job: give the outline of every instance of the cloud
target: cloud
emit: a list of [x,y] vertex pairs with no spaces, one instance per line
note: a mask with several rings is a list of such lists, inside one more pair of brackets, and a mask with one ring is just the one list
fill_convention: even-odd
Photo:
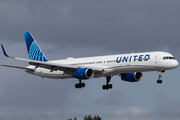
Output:
[[167,46],[171,51],[175,52],[179,49],[178,44],[178,38],[180,37],[178,33],[179,29],[178,24],[180,17],[178,16],[179,6],[177,6],[178,2],[164,2],[161,4],[156,1],[143,1],[137,2],[119,1],[113,2],[105,1],[101,2],[83,1],[79,2],[75,1],[60,1],[55,0],[51,1],[46,1],[42,2],[32,1],[1,1],[0,14],[2,19],[1,20],[1,29],[0,37],[6,38],[12,42],[21,42],[22,36],[22,32],[26,30],[30,30],[35,35],[37,39],[44,42],[49,43],[53,42],[55,47],[60,47],[57,45],[62,44],[66,46],[73,44],[73,46],[78,47],[84,46],[89,47],[93,47],[98,49],[100,45],[105,49],[119,53],[119,51],[124,52],[129,52],[134,51],[134,52],[154,50],[161,50]]
[[[180,59],[179,55],[180,21],[179,13],[180,9],[179,5],[180,1],[155,1],[157,0],[145,1],[140,0],[134,1],[72,1],[46,0],[42,1],[32,0],[0,0],[0,25],[0,42],[4,44],[9,54],[14,56],[28,58],[24,42],[23,31],[31,31],[33,35],[48,58],[49,59],[62,59],[70,56],[75,58],[80,57],[98,55],[115,54],[145,51],[164,50],[172,53],[178,59]],[[156,100],[152,102],[152,89],[165,91],[166,87],[171,81],[162,84],[164,87],[157,88],[154,84],[145,86],[144,82],[133,84],[133,89],[129,83],[119,83],[119,78],[112,84],[118,84],[122,87],[113,87],[113,89],[108,91],[104,91],[100,88],[105,82],[105,78],[91,79],[85,88],[77,91],[74,86],[79,80],[58,80],[44,79],[24,73],[23,71],[0,67],[0,112],[3,114],[17,113],[18,114],[35,114],[46,114],[51,116],[50,112],[55,116],[61,115],[61,118],[67,119],[75,117],[77,114],[80,118],[93,112],[94,113],[101,114],[100,117],[104,118],[105,114],[112,114],[111,118],[118,119],[118,117],[123,119],[140,118],[147,118],[148,114],[152,119],[155,115],[157,118],[156,112],[167,113],[173,112],[174,113],[179,112],[180,104],[178,95],[179,87],[174,85],[176,91],[167,90],[173,93],[168,95],[169,92],[163,92],[163,95],[157,94]],[[6,58],[0,53],[0,63],[15,65],[25,66],[29,64],[27,63],[11,60]],[[177,80],[175,84],[179,83],[177,73],[171,72],[172,78]],[[129,106],[129,98],[134,105]],[[152,77],[150,73],[151,77],[147,77],[146,84]],[[154,110],[146,110],[145,108],[150,109],[154,106]],[[143,96],[141,100],[138,99]]]
[[95,104],[100,105],[115,106],[119,105],[126,104],[127,101],[128,103],[128,100],[125,96],[125,94],[118,90],[110,90],[112,91],[102,97],[97,98],[94,102]]
[[163,118],[169,118],[176,119],[180,119],[180,99],[174,99],[170,97],[165,96],[162,92],[158,91],[155,94],[154,92],[155,100],[154,98],[155,102],[155,107],[153,111],[155,113],[160,117]]
[[149,116],[150,111],[149,113],[149,111],[144,109],[145,108],[133,106],[128,106],[130,107],[123,108],[123,107],[119,109],[120,110],[114,112],[114,114],[112,114],[112,116],[108,119],[115,120],[121,120],[119,119],[124,120],[130,120],[143,119],[147,119]]

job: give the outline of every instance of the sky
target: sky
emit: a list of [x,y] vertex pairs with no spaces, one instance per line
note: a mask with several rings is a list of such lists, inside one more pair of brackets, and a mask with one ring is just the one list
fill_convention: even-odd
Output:
[[[87,1],[83,0],[46,0],[42,1],[32,0],[0,0],[0,43],[4,45],[8,54],[14,56],[24,58],[28,58],[28,56],[23,35],[23,31],[31,31],[31,32],[48,59],[52,60],[59,59],[64,59],[68,57],[75,57],[73,58],[92,56],[106,55],[137,52],[160,51],[165,51],[174,55],[180,63],[180,23],[179,25],[180,17],[180,0],[115,0],[110,1],[106,0],[91,0]],[[75,89],[74,85],[79,81],[76,79],[57,80],[42,78],[25,73],[24,71],[10,68],[0,67],[0,119],[7,120],[18,120],[22,119],[37,120],[63,120],[76,117],[78,120],[82,120],[84,116],[90,114],[93,116],[99,115],[104,120],[152,120],[162,120],[167,119],[176,120],[180,120],[180,97],[179,93],[180,89],[180,84],[179,67],[175,69],[163,73],[163,82],[161,85],[156,83],[158,76],[158,72],[144,72],[142,80],[136,83],[131,83],[122,81],[119,76],[113,76],[110,83],[113,84],[113,89],[103,91],[102,87],[106,82],[105,78],[90,79],[85,81],[86,87],[82,89]],[[0,64],[6,64],[26,67],[29,63],[5,58],[1,52],[0,57]]]

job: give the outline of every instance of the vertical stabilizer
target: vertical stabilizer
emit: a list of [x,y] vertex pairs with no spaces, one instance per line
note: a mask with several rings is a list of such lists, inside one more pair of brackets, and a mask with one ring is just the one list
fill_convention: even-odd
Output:
[[24,36],[27,48],[28,53],[29,55],[29,59],[32,60],[41,61],[45,62],[49,60],[45,57],[45,56],[35,40],[32,35],[29,31],[25,31],[27,32],[24,32]]

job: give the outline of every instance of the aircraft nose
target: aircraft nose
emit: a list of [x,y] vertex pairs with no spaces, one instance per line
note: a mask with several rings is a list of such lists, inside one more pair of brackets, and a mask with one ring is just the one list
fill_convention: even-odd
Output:
[[179,64],[177,60],[176,60],[172,62],[171,63],[173,68],[179,67],[178,66]]

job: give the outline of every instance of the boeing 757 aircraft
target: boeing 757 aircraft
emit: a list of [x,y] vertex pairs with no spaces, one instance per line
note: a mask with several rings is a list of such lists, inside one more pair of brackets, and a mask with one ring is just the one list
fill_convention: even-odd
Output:
[[15,66],[7,65],[0,65],[1,66],[23,69],[25,72],[45,78],[60,79],[75,78],[79,80],[79,83],[75,84],[75,88],[79,88],[85,87],[85,83],[82,82],[82,80],[87,80],[93,78],[106,77],[106,85],[103,85],[101,89],[106,90],[113,88],[112,84],[109,84],[111,77],[115,75],[119,75],[123,81],[132,82],[139,82],[142,78],[142,72],[151,71],[157,71],[159,75],[157,83],[162,83],[161,77],[162,79],[162,73],[168,70],[176,68],[178,65],[178,61],[170,53],[164,52],[144,52],[140,53],[120,54],[104,56],[89,57],[79,58],[74,58],[70,57],[66,59],[58,60],[48,60],[29,31],[24,32],[24,36],[27,48],[27,51],[29,55],[29,59],[20,58],[16,57],[9,56],[6,52],[2,44],[1,45],[4,55],[7,57],[28,62],[30,66],[24,67]]

